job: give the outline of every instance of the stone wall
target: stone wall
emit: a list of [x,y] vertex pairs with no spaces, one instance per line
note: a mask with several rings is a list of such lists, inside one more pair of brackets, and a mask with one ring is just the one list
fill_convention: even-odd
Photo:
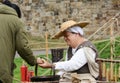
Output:
[[[88,36],[93,33],[97,30],[120,11],[120,0],[11,0],[13,1],[20,6],[22,13],[22,19],[26,26],[26,30],[32,34],[34,36],[39,36],[43,38],[44,38],[45,31],[47,30],[49,34],[49,36],[51,36],[57,32],[59,30],[60,24],[67,20],[71,20],[70,19],[77,21],[90,21],[90,23],[85,29],[86,36]],[[119,25],[120,27],[120,22]]]

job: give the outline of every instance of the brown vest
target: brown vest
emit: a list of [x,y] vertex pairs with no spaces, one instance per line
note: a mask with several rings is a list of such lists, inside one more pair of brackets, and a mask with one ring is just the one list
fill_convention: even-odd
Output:
[[[96,48],[90,41],[86,41],[84,42],[78,46],[78,47],[75,52],[79,49],[84,47],[88,47],[92,49],[93,49],[93,50],[96,54],[96,58],[98,55],[98,53]],[[88,66],[88,64],[87,62],[84,66],[77,70],[71,72],[77,72],[79,74],[86,73],[90,73]],[[71,59],[72,55],[73,56],[72,52],[72,48],[70,46],[68,49],[68,60]]]

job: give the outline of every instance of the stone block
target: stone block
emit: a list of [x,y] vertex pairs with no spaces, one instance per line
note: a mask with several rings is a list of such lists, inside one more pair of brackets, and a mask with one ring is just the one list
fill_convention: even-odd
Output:
[[25,10],[27,11],[31,11],[31,6],[26,6]]
[[71,5],[71,7],[76,8],[77,8],[81,7],[82,3],[83,2],[74,2],[70,3]]

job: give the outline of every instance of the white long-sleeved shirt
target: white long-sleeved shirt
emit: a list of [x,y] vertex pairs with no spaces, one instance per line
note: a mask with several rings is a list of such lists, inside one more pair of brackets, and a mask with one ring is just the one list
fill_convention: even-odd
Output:
[[[57,62],[57,63],[55,63],[55,68],[56,70],[60,70],[61,72],[59,72],[58,74],[63,74],[65,72],[73,71],[78,69],[80,68],[83,66],[87,63],[87,59],[84,52],[84,49],[82,48],[79,49],[75,52],[76,49],[72,49],[72,53],[73,53],[73,55],[71,59],[67,61],[67,59],[66,59],[66,61],[63,62]],[[95,58],[95,52],[90,47],[89,50],[88,49],[89,52],[91,57],[92,56],[93,58]],[[67,55],[67,54],[66,54]],[[66,58],[67,58],[67,57]]]

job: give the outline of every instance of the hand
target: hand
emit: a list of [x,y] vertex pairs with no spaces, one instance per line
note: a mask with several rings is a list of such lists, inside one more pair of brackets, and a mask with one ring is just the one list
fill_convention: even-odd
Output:
[[54,66],[52,64],[47,61],[43,59],[42,58],[43,63],[39,64],[38,65],[43,68],[52,68]]
[[40,58],[37,58],[37,64],[42,64],[43,62],[44,61]]

